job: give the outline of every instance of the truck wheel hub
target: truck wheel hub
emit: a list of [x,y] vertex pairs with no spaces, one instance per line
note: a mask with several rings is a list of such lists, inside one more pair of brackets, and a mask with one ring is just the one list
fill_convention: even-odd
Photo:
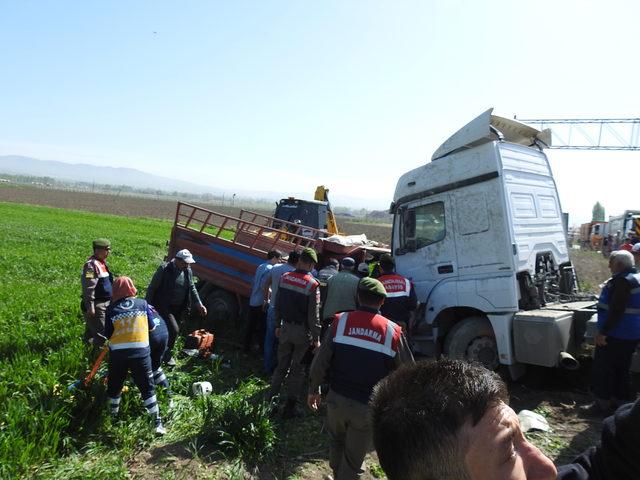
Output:
[[467,351],[469,360],[477,361],[481,363],[490,370],[494,370],[499,366],[499,362],[497,352],[495,341],[491,338],[487,337],[478,337],[471,342]]

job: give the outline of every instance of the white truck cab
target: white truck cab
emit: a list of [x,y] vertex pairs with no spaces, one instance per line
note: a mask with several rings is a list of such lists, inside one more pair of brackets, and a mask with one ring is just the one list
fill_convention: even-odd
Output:
[[512,376],[518,376],[525,364],[578,367],[571,354],[580,348],[586,322],[594,312],[589,307],[593,302],[568,302],[576,292],[575,274],[569,258],[559,198],[548,160],[542,149],[550,143],[550,132],[537,130],[515,121],[495,116],[488,110],[453,135],[434,153],[430,162],[405,174],[399,179],[391,208],[394,218],[392,245],[397,271],[413,281],[421,307],[418,312],[414,348],[425,353],[479,361],[492,369],[501,364],[511,366]]

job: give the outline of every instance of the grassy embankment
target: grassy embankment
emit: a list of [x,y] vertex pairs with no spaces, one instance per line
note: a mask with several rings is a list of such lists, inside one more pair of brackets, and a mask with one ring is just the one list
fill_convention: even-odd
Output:
[[[115,273],[131,276],[138,287],[145,287],[164,254],[171,225],[168,221],[126,218],[42,207],[0,203],[0,212],[3,227],[0,231],[0,428],[0,478],[128,478],[127,459],[156,442],[135,388],[125,394],[120,418],[112,422],[105,410],[105,385],[95,381],[89,391],[68,391],[67,386],[85,374],[89,367],[85,349],[80,340],[84,324],[79,308],[81,264],[90,253],[91,238],[109,236],[114,247],[108,262]],[[262,382],[250,379],[239,385],[236,379],[243,377],[221,368],[219,363],[183,360],[170,376],[178,405],[168,416],[169,433],[162,442],[207,442],[228,458],[256,458],[273,448],[275,430],[266,415],[266,405],[252,400],[262,388]],[[187,398],[192,381],[207,380],[212,382],[215,394],[204,399]],[[161,409],[167,413],[167,402],[160,392]]]

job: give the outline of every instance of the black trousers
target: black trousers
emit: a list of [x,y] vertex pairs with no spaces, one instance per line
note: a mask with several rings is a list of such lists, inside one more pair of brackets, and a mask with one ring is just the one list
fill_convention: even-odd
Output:
[[155,394],[155,388],[151,365],[151,360],[149,355],[139,357],[131,358],[117,351],[111,350],[109,360],[107,392],[108,396],[114,398],[120,397],[123,386],[128,373],[131,372],[134,382],[139,390],[143,400],[147,400]]
[[619,339],[607,336],[605,346],[596,346],[593,364],[592,365],[592,390],[597,399],[609,400],[614,398],[617,400],[627,400],[631,398],[630,379],[629,369],[631,364],[632,356],[636,349],[639,340],[633,340]]
[[165,360],[169,360],[172,356],[173,348],[180,331],[180,324],[184,310],[181,306],[167,306],[169,307],[157,308],[159,314],[164,319],[167,326],[168,334],[168,341],[165,356]]
[[244,350],[250,350],[253,338],[257,336],[257,341],[260,347],[260,351],[264,349],[264,343],[266,331],[266,312],[264,311],[262,306],[250,306],[247,315],[247,326],[244,337]]

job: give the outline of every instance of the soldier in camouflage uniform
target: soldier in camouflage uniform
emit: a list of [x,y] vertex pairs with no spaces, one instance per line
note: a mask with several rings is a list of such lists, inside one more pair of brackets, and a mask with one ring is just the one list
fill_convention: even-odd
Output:
[[94,254],[88,258],[83,267],[81,279],[82,287],[82,299],[81,306],[85,321],[85,332],[83,338],[84,342],[99,347],[104,343],[105,320],[106,311],[111,299],[113,277],[106,263],[111,248],[109,239],[99,238],[93,241],[93,248]]

